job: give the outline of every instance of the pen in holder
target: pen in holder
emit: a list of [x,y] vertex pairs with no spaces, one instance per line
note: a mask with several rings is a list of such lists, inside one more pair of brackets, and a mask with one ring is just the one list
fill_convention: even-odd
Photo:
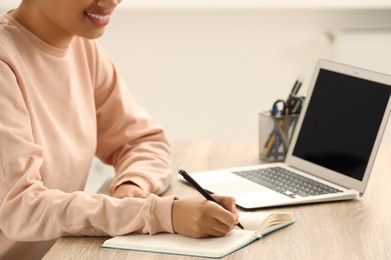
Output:
[[273,115],[271,111],[264,111],[259,113],[259,155],[260,159],[270,162],[275,162],[284,161],[291,141],[298,118],[299,114],[277,115]]

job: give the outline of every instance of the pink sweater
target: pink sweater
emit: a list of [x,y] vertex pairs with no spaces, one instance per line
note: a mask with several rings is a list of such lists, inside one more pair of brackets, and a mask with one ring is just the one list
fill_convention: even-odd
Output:
[[169,147],[164,131],[133,99],[127,88],[121,80],[115,67],[96,41],[75,37],[68,49],[58,49],[45,43],[21,25],[8,14],[1,14],[0,19],[0,242],[0,256],[21,259],[23,253],[30,257],[39,252],[40,243],[29,242],[55,239],[61,236],[112,236],[135,232],[149,233],[172,232],[171,212],[173,197],[159,197],[153,194],[147,199],[118,199],[101,194],[89,195],[83,191],[94,155],[115,167],[116,177],[111,186],[111,192],[123,182],[132,181],[144,189],[155,194],[160,194],[167,189],[171,181],[171,172],[169,160]]

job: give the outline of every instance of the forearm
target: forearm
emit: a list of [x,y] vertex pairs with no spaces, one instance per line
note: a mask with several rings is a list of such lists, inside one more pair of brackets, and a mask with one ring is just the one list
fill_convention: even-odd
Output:
[[3,233],[8,237],[15,240],[23,241],[46,240],[64,236],[74,235],[78,236],[82,235],[93,236],[108,235],[112,236],[121,235],[133,232],[144,233],[172,232],[171,211],[173,197],[159,197],[152,195],[145,199],[137,199],[133,198],[119,199],[100,194],[90,195],[83,192],[64,193],[58,190],[48,190],[37,184],[31,186],[17,196],[8,196],[3,200],[0,210],[0,227]]
[[116,176],[110,188],[111,195],[117,187],[123,183],[129,181],[136,184],[146,191],[157,194],[160,194],[166,190],[171,182],[172,176],[170,161],[170,146],[166,135],[162,127],[141,107],[137,103],[133,98],[125,85],[120,81],[115,85],[109,95],[99,92],[101,97],[99,99],[97,111],[98,119],[98,143],[96,155],[104,162],[114,166],[116,172]]
[[172,173],[170,161],[169,143],[153,141],[143,141],[145,142],[135,147],[131,147],[125,146],[121,152],[117,156],[114,161],[114,164],[116,172],[116,176],[110,188],[111,194],[113,194],[114,190],[118,188],[118,186],[124,183],[133,183],[145,191],[150,193],[161,194],[169,187],[172,179]]

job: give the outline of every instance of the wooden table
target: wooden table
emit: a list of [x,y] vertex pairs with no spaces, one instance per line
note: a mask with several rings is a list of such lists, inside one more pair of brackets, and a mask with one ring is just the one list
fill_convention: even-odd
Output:
[[[391,145],[381,145],[365,195],[356,201],[336,202],[279,208],[278,210],[287,210],[293,212],[297,223],[270,235],[224,258],[225,259],[344,259],[391,259]],[[202,141],[193,142],[183,141],[173,142],[173,171],[180,165],[190,172],[221,168],[256,164],[260,163],[257,156],[258,151],[256,142],[236,142]],[[99,247],[107,237],[67,237],[59,239],[43,259],[157,259],[161,260],[178,259],[199,259],[189,257],[110,249],[104,249]],[[177,194],[182,197],[199,196],[197,192],[175,179],[167,194]]]

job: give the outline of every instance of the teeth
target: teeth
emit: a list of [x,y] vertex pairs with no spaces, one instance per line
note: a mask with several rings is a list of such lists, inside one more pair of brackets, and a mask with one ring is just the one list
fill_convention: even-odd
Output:
[[87,15],[92,17],[96,19],[103,20],[105,20],[109,18],[109,15],[99,15],[91,13],[86,13]]

